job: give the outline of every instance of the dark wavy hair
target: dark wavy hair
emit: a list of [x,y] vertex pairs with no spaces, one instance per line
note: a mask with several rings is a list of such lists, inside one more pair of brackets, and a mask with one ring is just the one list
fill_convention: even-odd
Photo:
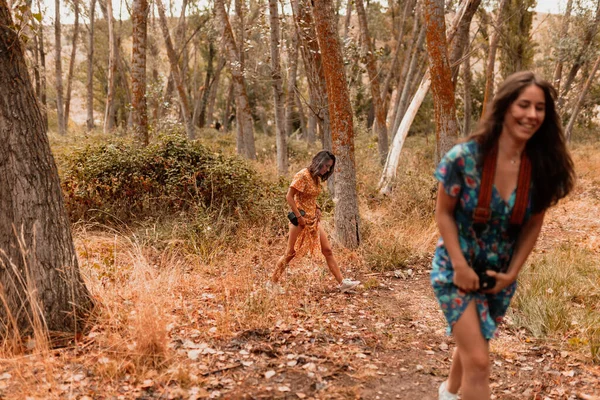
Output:
[[308,169],[310,173],[313,178],[319,176],[319,172],[323,165],[324,165],[329,161],[334,161],[330,169],[324,175],[320,176],[321,181],[325,181],[333,174],[336,162],[336,158],[334,154],[326,150],[322,150],[314,156]]
[[567,149],[560,118],[556,110],[555,99],[557,95],[556,89],[549,83],[530,71],[522,71],[510,75],[500,86],[488,111],[479,124],[475,131],[468,139],[476,141],[480,147],[481,155],[480,164],[497,143],[503,128],[504,118],[510,106],[528,86],[535,85],[543,91],[545,99],[545,117],[541,126],[527,142],[525,150],[532,163],[532,212],[538,213],[555,204],[572,190],[575,183],[575,174],[573,162]]

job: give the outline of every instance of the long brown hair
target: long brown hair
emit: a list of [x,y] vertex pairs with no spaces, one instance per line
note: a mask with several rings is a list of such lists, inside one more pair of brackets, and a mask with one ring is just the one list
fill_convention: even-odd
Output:
[[319,176],[319,172],[324,165],[329,161],[334,161],[331,167],[324,175],[320,176],[321,181],[325,181],[333,174],[335,165],[336,159],[335,155],[329,151],[323,149],[314,156],[308,169],[312,177],[315,178]]
[[481,155],[480,164],[498,142],[503,126],[505,114],[510,106],[528,86],[535,85],[543,91],[545,99],[545,117],[541,126],[527,142],[525,150],[532,163],[532,183],[533,187],[532,204],[532,211],[536,213],[540,212],[555,204],[572,190],[575,182],[575,175],[573,162],[567,149],[560,118],[556,110],[555,100],[557,93],[553,86],[530,71],[522,71],[510,75],[500,86],[488,112],[482,119],[476,130],[469,138],[479,143]]

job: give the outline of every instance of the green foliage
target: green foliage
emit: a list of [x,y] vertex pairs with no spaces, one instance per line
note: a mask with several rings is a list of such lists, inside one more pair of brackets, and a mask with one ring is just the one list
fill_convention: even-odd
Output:
[[181,135],[167,135],[159,138],[157,142],[143,149],[123,141],[97,145],[91,145],[75,150],[66,160],[64,169],[63,188],[71,220],[92,219],[109,222],[116,218],[124,222],[200,209],[219,209],[222,214],[231,215],[243,209],[244,215],[252,217],[254,213],[259,215],[258,205],[263,193],[271,191],[260,180],[253,169],[242,159],[212,152],[200,144],[188,141]]

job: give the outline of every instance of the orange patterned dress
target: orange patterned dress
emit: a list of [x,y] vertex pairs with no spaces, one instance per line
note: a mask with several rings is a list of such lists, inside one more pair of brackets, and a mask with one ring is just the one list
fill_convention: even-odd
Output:
[[316,199],[321,192],[320,178],[315,182],[308,169],[304,168],[295,175],[290,186],[298,191],[294,198],[296,205],[299,210],[304,210],[306,214],[304,217],[306,225],[299,235],[294,247],[296,258],[309,254],[313,256],[317,255],[321,252],[321,248],[318,225],[319,222],[316,215],[317,205]]

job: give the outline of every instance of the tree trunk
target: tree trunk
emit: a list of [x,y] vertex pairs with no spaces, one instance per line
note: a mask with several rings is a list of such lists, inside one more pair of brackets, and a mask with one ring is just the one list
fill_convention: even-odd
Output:
[[202,128],[206,126],[206,111],[208,99],[214,83],[214,60],[216,51],[213,42],[209,41],[209,49],[205,79],[201,96],[199,96],[199,103],[197,107],[194,111],[194,124]]
[[72,46],[71,57],[69,63],[69,68],[67,78],[67,87],[66,91],[65,104],[64,120],[65,132],[68,128],[68,124],[69,120],[71,97],[72,87],[72,83],[74,72],[76,57],[77,48],[77,44],[79,36],[79,0],[73,0],[74,10],[74,20],[73,31]]
[[[314,113],[321,128],[323,149],[331,150],[331,138],[330,117],[328,107],[329,103],[322,63],[322,57],[312,19],[310,2],[307,0],[292,0],[291,3],[298,34],[299,42],[309,88],[310,108],[310,112]],[[310,138],[311,132],[311,124],[309,118],[309,125],[308,129]],[[332,189],[332,183],[328,183],[329,188]],[[331,177],[328,181],[334,182]]]
[[233,82],[230,82],[227,92],[227,97],[225,109],[223,119],[223,123],[224,129],[227,133],[231,128],[231,123],[235,117],[232,113],[232,109],[234,100],[234,86]]
[[132,25],[132,64],[131,71],[133,126],[134,135],[137,141],[145,146],[149,144],[148,123],[148,119],[146,97],[146,65],[147,43],[147,17],[149,9],[147,0],[133,0]]
[[486,69],[486,79],[485,84],[483,104],[481,116],[482,118],[486,115],[487,109],[494,96],[495,61],[501,32],[500,27],[503,20],[506,7],[508,0],[500,0],[494,25],[490,39]]
[[471,130],[472,112],[472,95],[471,97],[472,80],[471,59],[468,52],[463,62],[463,77],[464,95],[463,99],[464,103],[463,131],[463,136],[468,136]]
[[313,8],[316,29],[322,56],[323,68],[326,79],[329,104],[329,112],[332,123],[332,147],[337,159],[335,170],[335,199],[336,205],[334,217],[337,236],[341,243],[348,248],[357,248],[360,243],[360,223],[357,197],[352,110],[348,90],[342,54],[331,2],[325,1],[314,1]]
[[287,136],[286,132],[284,95],[282,85],[283,85],[281,72],[279,46],[280,46],[280,31],[278,7],[278,0],[269,0],[270,28],[271,38],[270,43],[271,65],[271,74],[274,97],[275,112],[276,134],[277,167],[279,175],[287,175],[288,165]]
[[63,84],[62,77],[62,60],[61,53],[62,49],[60,11],[60,0],[55,0],[55,21],[54,28],[55,34],[55,78],[56,98],[58,133],[61,135],[66,135],[66,130],[64,116]]
[[578,72],[585,62],[590,48],[597,33],[600,22],[600,0],[598,0],[594,22],[591,23],[586,31],[584,39],[582,44],[579,48],[579,52],[576,56],[575,61],[571,68],[567,77],[557,105],[560,109],[564,105],[572,84]]
[[343,38],[345,42],[348,37],[350,22],[351,22],[352,6],[352,4],[353,0],[348,0],[346,6],[346,13],[344,23],[344,25]]
[[216,70],[210,87],[210,91],[209,96],[207,100],[206,115],[206,121],[210,124],[214,119],[214,108],[217,96],[219,86],[220,82],[221,73],[224,67],[226,62],[225,57],[221,56],[219,59],[218,65]]
[[386,112],[380,89],[378,73],[373,47],[368,28],[367,18],[362,0],[355,0],[355,4],[358,17],[363,45],[363,53],[366,60],[366,68],[369,76],[372,101],[374,107],[375,117],[375,122],[373,126],[373,133],[377,135],[378,139],[378,149],[380,158],[380,162],[383,166],[387,157],[388,147],[388,137],[386,121]]
[[16,33],[10,28],[13,24],[6,0],[0,0],[0,107],[0,158],[3,164],[0,174],[0,243],[0,282],[4,306],[0,308],[1,329],[0,336],[17,341],[21,338],[34,332],[36,339],[41,341],[47,338],[47,333],[60,332],[78,333],[82,328],[82,317],[92,309],[92,301],[80,275],[77,258],[65,209],[57,169],[51,152],[42,117],[27,70],[22,46]]
[[[297,90],[296,86],[298,54],[298,41],[295,29],[292,28],[288,39],[287,48],[288,68],[286,102],[285,121],[286,119],[286,134],[288,138],[293,134],[294,128],[293,122],[294,122],[293,112],[297,97]],[[302,130],[303,134],[305,134],[304,129]]]
[[[568,0],[567,3],[565,12],[561,26],[561,29],[559,37],[559,43],[567,37],[571,18],[570,18],[572,10],[573,0]],[[556,90],[560,93],[560,88],[562,76],[562,71],[564,62],[562,54],[557,54],[557,60],[553,76],[553,84]]]
[[455,87],[458,76],[461,63],[461,59],[469,42],[469,37],[471,22],[482,0],[480,0],[470,2],[458,27],[456,34],[449,51],[449,63],[451,67],[453,87],[454,85]]
[[91,0],[90,3],[89,19],[90,17],[89,26],[88,57],[87,72],[87,130],[90,131],[94,129],[94,112],[93,103],[94,99],[93,78],[93,69],[94,47],[94,37],[95,15],[96,0]]
[[241,61],[238,56],[238,50],[225,8],[223,0],[215,0],[215,8],[217,19],[221,25],[221,30],[223,33],[223,38],[227,51],[227,55],[235,93],[236,114],[237,126],[237,136],[236,145],[238,154],[245,156],[246,158],[255,159],[256,153],[254,140],[253,123],[246,87],[244,73]]
[[193,124],[192,116],[184,81],[180,70],[177,56],[171,40],[164,8],[162,0],[156,0],[159,16],[161,28],[162,29],[172,74],[179,98],[184,120],[185,127],[188,138],[192,140],[195,139],[195,128]]
[[425,12],[427,49],[432,81],[431,86],[433,96],[436,125],[436,164],[447,151],[454,145],[458,135],[458,130],[455,111],[454,88],[452,81],[452,73],[448,60],[445,21],[444,16],[444,0],[425,0]]
[[600,66],[600,55],[596,60],[596,61],[586,81],[584,86],[580,92],[576,102],[572,110],[570,118],[567,126],[565,130],[565,134],[567,141],[570,141],[571,139],[573,127],[585,98],[591,86],[594,81],[594,78]]
[[110,132],[114,129],[115,115],[114,99],[115,95],[115,78],[117,65],[116,64],[116,47],[114,31],[114,27],[112,5],[112,0],[106,0],[106,14],[105,16],[107,21],[109,38],[109,51],[108,74],[108,86],[104,117],[104,128],[103,130],[105,134]]

